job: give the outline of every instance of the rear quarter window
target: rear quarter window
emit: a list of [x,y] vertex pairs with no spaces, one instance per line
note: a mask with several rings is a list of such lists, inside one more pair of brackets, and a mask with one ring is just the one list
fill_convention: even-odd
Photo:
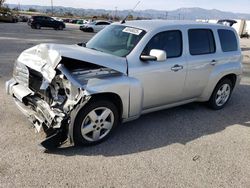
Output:
[[223,29],[219,29],[218,32],[219,36],[222,49],[223,52],[227,52],[236,51],[238,50],[238,46],[237,39],[234,32],[230,30]]

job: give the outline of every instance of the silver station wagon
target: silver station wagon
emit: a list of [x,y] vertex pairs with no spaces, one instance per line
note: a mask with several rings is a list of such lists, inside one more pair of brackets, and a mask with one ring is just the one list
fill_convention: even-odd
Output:
[[109,26],[93,37],[89,42],[74,45],[41,44],[26,50],[19,56],[14,67],[13,78],[5,84],[7,93],[13,97],[17,106],[28,118],[33,124],[37,131],[43,130],[47,136],[41,144],[48,149],[59,146],[69,139],[74,145],[88,145],[100,143],[106,139],[112,134],[119,123],[134,120],[144,114],[196,101],[205,102],[213,109],[218,110],[223,108],[229,100],[233,90],[240,80],[242,72],[242,57],[237,34],[234,29],[226,26],[213,24],[179,21],[148,20],[146,21],[128,21],[124,23],[116,23]]

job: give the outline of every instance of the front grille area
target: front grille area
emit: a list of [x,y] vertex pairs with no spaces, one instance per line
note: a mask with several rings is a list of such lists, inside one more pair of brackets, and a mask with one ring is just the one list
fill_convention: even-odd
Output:
[[14,67],[13,77],[15,78],[16,82],[24,86],[29,88],[35,92],[39,92],[43,81],[43,77],[41,73],[30,68],[21,63],[17,62],[15,68]]
[[35,94],[34,96],[35,96],[45,101],[49,104],[51,104],[51,97],[50,90],[47,88],[46,90],[42,90],[40,89],[43,82],[43,75],[39,72],[32,69],[19,62],[16,62],[13,73],[13,76],[16,82],[32,90]]

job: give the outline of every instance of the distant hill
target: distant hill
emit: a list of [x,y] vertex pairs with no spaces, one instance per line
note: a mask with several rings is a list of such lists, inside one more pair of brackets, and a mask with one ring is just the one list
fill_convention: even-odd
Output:
[[[160,11],[158,10],[144,10],[132,12],[133,17],[140,17],[152,19],[157,19],[155,18],[162,19],[185,19],[189,20],[202,19],[250,19],[250,14],[235,13],[231,12],[226,12],[214,9],[210,10],[199,8],[179,8],[181,9],[173,10]],[[93,9],[73,8],[69,7],[55,6],[54,11],[59,14],[63,15],[67,13],[71,13],[78,16],[99,16],[104,15],[124,17],[130,13],[130,10],[121,10],[115,11],[115,10]],[[42,12],[50,12],[52,7],[48,6],[26,5],[22,5],[19,7],[23,10],[27,10],[30,8],[32,8]],[[14,8],[18,6],[19,5],[13,4],[8,4],[9,8]]]

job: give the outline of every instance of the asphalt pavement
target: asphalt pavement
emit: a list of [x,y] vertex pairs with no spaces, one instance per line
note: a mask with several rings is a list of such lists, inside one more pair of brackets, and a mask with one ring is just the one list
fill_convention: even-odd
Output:
[[168,187],[195,187],[200,188],[213,187],[250,187],[250,50],[250,39],[240,40],[244,55],[244,74],[241,84],[235,90],[231,99],[226,108],[220,111],[213,111],[209,109],[202,103],[195,103],[146,115],[135,121],[121,125],[114,136],[102,144],[91,147],[74,147],[68,144],[54,151],[45,151],[38,145],[41,140],[42,134],[36,134],[29,122],[16,107],[11,97],[5,94],[5,81],[11,78],[14,61],[22,51],[39,43],[57,43],[72,44],[88,41],[94,34],[80,32],[77,26],[70,25],[63,31],[57,31],[50,29],[33,30],[24,23],[10,24],[0,22],[0,187],[95,187]]

